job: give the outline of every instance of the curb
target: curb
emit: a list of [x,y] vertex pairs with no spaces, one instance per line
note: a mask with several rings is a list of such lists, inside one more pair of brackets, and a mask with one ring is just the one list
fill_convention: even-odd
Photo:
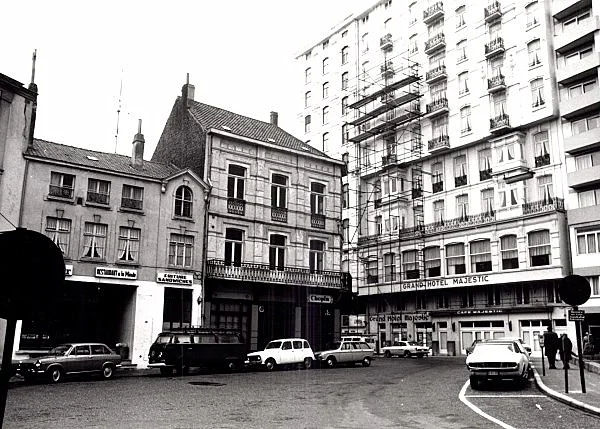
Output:
[[540,390],[548,396],[553,398],[568,405],[596,415],[600,416],[600,408],[592,406],[573,398],[555,391],[544,384],[535,366],[532,366],[534,372],[534,376],[536,384],[539,390]]

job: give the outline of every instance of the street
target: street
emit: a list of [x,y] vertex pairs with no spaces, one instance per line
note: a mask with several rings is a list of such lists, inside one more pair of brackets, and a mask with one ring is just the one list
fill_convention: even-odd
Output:
[[135,377],[123,372],[110,381],[75,378],[56,385],[13,383],[9,389],[4,428],[143,428],[154,427],[177,428],[302,428],[306,427],[337,428],[488,428],[492,427],[519,428],[583,428],[600,427],[600,418],[578,411],[544,396],[537,390],[533,381],[523,390],[510,386],[490,386],[474,392],[468,386],[468,376],[463,357],[427,357],[423,359],[377,358],[370,367],[341,367],[333,369],[283,370],[273,372],[211,373],[196,371],[185,377],[161,377],[157,371],[139,370]]

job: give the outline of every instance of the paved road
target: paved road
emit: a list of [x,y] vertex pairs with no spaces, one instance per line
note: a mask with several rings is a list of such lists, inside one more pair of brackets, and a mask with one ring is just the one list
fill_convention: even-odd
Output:
[[463,358],[428,357],[423,359],[377,359],[371,367],[276,371],[272,373],[252,372],[229,374],[192,373],[186,377],[161,377],[154,371],[143,371],[144,375],[133,377],[120,376],[110,381],[77,379],[54,385],[17,383],[9,391],[4,428],[146,428],[150,427],[173,428],[433,428],[461,429],[503,427],[508,428],[585,428],[600,427],[600,419],[545,397],[535,387],[534,383],[522,390],[504,386],[472,391],[468,386],[468,378]]

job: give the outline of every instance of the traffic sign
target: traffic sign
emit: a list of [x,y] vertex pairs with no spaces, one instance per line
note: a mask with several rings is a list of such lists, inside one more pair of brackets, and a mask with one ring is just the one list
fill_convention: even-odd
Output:
[[578,275],[568,275],[560,281],[559,291],[561,299],[567,304],[574,306],[582,305],[590,299],[591,289],[589,282],[585,277]]
[[569,320],[570,321],[584,321],[585,319],[585,311],[583,310],[569,310],[568,314]]

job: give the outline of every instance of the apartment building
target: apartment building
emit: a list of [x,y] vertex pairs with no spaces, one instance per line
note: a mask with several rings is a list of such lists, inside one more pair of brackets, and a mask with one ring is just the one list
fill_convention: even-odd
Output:
[[261,349],[273,338],[302,337],[307,339],[317,350],[340,336],[340,303],[346,294],[348,279],[340,274],[341,171],[343,163],[335,160],[279,128],[277,112],[272,112],[268,122],[260,121],[194,100],[194,86],[187,83],[175,104],[152,159],[189,167],[197,171],[211,186],[207,215],[204,308],[204,326],[241,331],[251,350]]
[[436,353],[459,354],[476,339],[519,334],[539,353],[538,336],[549,325],[574,335],[573,324],[567,321],[567,309],[558,296],[558,282],[576,266],[580,274],[593,277],[598,269],[596,235],[592,234],[597,223],[595,157],[597,117],[598,17],[596,3],[569,1],[492,2],[485,5],[475,1],[379,1],[363,12],[354,15],[297,57],[298,71],[306,83],[299,119],[304,122],[307,142],[345,160],[347,168],[343,181],[343,222],[345,235],[343,265],[352,274],[356,291],[365,304],[364,331],[378,336],[380,344],[400,338],[421,340],[431,344]]

